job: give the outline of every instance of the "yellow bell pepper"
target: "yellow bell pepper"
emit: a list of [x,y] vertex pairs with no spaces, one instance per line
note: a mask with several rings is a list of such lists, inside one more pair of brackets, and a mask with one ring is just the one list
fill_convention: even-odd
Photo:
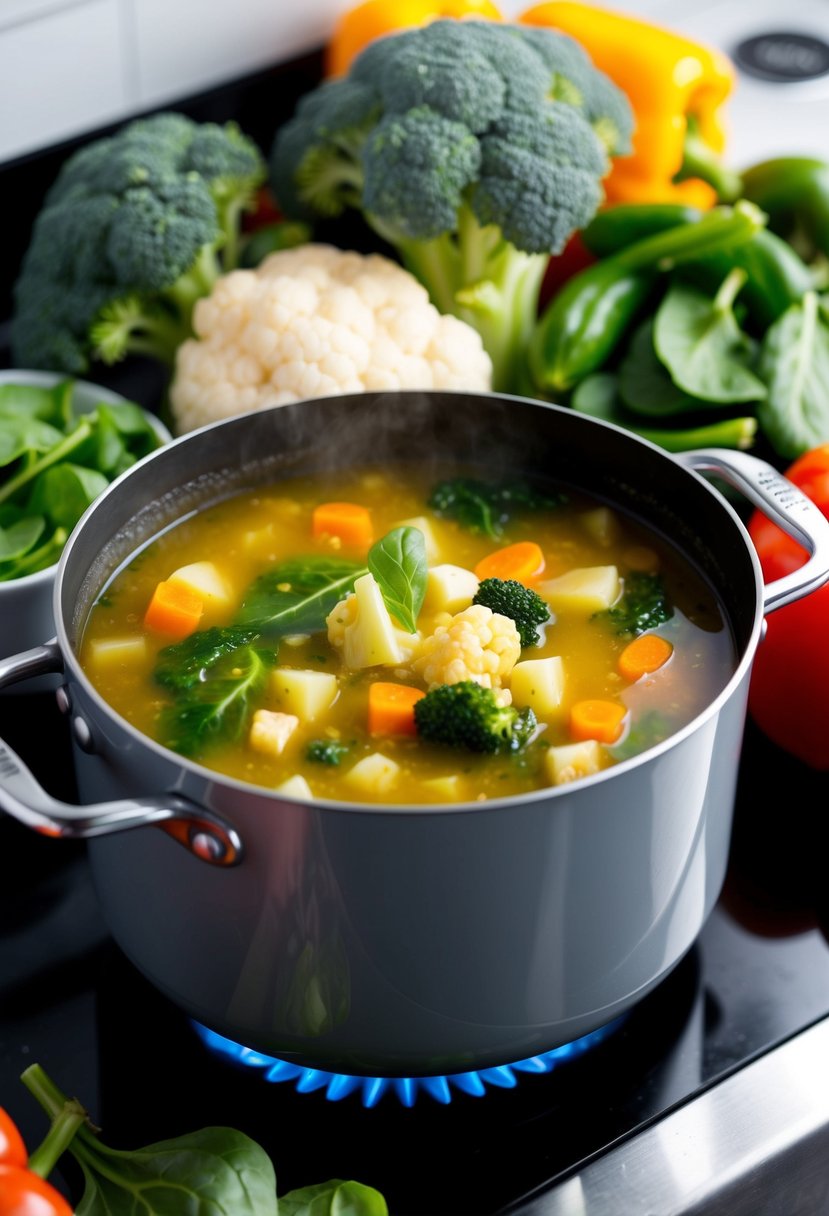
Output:
[[616,158],[605,184],[607,202],[681,202],[704,208],[739,189],[737,179],[716,160],[724,148],[723,104],[733,88],[734,74],[729,60],[718,51],[698,44],[676,33],[629,16],[569,0],[551,0],[528,9],[518,20],[526,24],[549,26],[566,33],[582,45],[594,63],[628,95],[636,117],[632,156]]
[[365,2],[345,12],[340,18],[326,49],[325,76],[340,76],[347,72],[355,56],[370,42],[379,37],[443,18],[472,18],[501,20],[501,13],[490,0],[365,0]]

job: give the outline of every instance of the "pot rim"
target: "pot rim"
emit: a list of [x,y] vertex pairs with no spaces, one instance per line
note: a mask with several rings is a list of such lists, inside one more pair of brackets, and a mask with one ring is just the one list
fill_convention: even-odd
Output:
[[[362,814],[439,815],[494,811],[569,795],[626,774],[669,750],[696,732],[719,713],[749,671],[761,635],[764,582],[760,562],[747,530],[732,506],[711,484],[661,447],[613,423],[581,414],[584,423],[624,436],[626,440],[642,445],[671,463],[676,470],[700,482],[736,528],[748,552],[754,575],[754,618],[751,631],[733,673],[716,697],[694,718],[657,745],[571,784],[544,787],[518,795],[462,802],[432,803],[368,803],[321,798],[303,799],[300,803],[314,809]],[[100,713],[113,719],[137,745],[147,747],[157,756],[212,784],[258,797],[266,796],[278,804],[295,805],[300,801],[282,797],[273,790],[232,777],[176,753],[140,731],[110,706],[87,677],[69,640],[61,608],[61,592],[65,572],[87,522],[137,469],[209,432],[263,412],[261,408],[211,423],[177,438],[148,455],[117,478],[87,509],[67,541],[58,564],[53,593],[53,606],[58,642],[65,666]],[[458,390],[456,395],[517,402],[558,413],[573,414],[569,408],[516,395]],[[393,390],[376,396],[452,395],[452,390]],[[342,402],[358,401],[367,394],[344,395]],[[296,405],[331,399],[314,398]],[[284,406],[270,406],[264,410],[279,410]]]

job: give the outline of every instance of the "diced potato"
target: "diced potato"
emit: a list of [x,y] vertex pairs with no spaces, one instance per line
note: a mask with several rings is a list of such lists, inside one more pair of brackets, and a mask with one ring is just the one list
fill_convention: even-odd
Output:
[[553,610],[562,612],[575,611],[590,613],[609,608],[619,596],[620,590],[619,574],[616,565],[575,568],[556,578],[539,583],[537,589]]
[[461,799],[461,778],[456,774],[428,779],[421,782],[422,788],[430,794],[442,800],[457,801]]
[[262,754],[276,758],[281,755],[294,732],[299,725],[299,718],[295,715],[261,709],[254,713],[248,740],[251,747]]
[[306,779],[302,776],[298,774],[289,778],[274,788],[273,792],[287,798],[291,798],[303,800],[310,800],[313,796],[312,791]]
[[479,586],[479,580],[473,572],[458,566],[447,564],[442,564],[429,569],[424,607],[429,613],[446,612],[454,614],[470,606]]
[[171,574],[168,581],[185,587],[201,598],[207,608],[226,608],[232,606],[234,599],[232,588],[211,561],[202,561],[182,567]]
[[332,705],[338,694],[338,682],[335,674],[310,670],[300,670],[280,667],[271,672],[271,691],[283,708],[303,721],[312,721],[323,713]]
[[373,753],[359,761],[344,775],[344,780],[352,789],[365,794],[383,794],[389,791],[395,783],[400,771],[400,765],[380,753]]
[[545,759],[549,778],[554,785],[564,784],[598,772],[601,766],[601,751],[599,743],[595,740],[587,740],[581,742],[548,748]]
[[418,529],[424,536],[427,561],[431,563],[439,560],[440,554],[440,548],[431,523],[427,517],[421,516],[397,521],[391,528],[396,528],[408,526]]
[[510,676],[510,688],[513,704],[519,708],[530,707],[539,716],[546,717],[559,711],[562,705],[565,679],[562,659],[557,656],[545,658],[521,661],[514,667]]
[[346,666],[354,670],[381,665],[395,666],[403,662],[404,658],[391,617],[386,607],[378,584],[370,573],[356,579],[354,587],[357,603],[357,613],[355,621],[346,627],[344,633],[343,657]]
[[110,668],[122,665],[140,662],[146,655],[146,639],[142,636],[93,639],[89,644],[88,651],[89,660],[97,669]]
[[603,547],[609,547],[617,541],[620,534],[620,530],[618,518],[610,508],[600,507],[580,514],[579,518],[582,525],[590,537],[598,544]]

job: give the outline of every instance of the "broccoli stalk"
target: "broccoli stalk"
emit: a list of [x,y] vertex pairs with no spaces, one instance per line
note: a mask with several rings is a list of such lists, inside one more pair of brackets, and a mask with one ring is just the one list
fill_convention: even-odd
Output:
[[415,703],[414,710],[417,733],[424,740],[481,753],[491,753],[518,751],[528,743],[537,725],[533,711],[528,708],[518,711],[513,707],[500,705],[493,691],[472,681],[463,681],[455,684],[437,686]]
[[251,207],[266,170],[258,148],[232,125],[198,124],[181,115],[164,114],[129,124],[113,136],[89,144],[66,161],[38,217],[16,289],[12,337],[15,360],[22,365],[83,374],[94,357],[111,364],[134,352],[172,364],[179,344],[191,335],[194,303],[210,292],[218,276],[238,265],[241,212]]
[[335,217],[347,208],[356,209],[426,287],[437,308],[476,327],[491,358],[494,388],[507,389],[520,385],[526,347],[535,321],[540,286],[549,255],[560,251],[572,233],[590,221],[602,198],[601,180],[609,166],[609,156],[628,150],[633,118],[625,98],[572,40],[551,30],[491,22],[443,20],[373,42],[355,60],[346,78],[326,82],[302,100],[294,118],[278,133],[271,159],[271,181],[283,211],[293,218]]

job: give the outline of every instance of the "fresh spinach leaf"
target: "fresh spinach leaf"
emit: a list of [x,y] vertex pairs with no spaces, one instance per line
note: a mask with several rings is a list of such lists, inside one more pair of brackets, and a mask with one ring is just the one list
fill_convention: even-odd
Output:
[[461,477],[442,481],[432,489],[427,505],[436,515],[456,521],[471,531],[480,532],[495,540],[500,539],[508,522],[515,513],[554,509],[566,501],[566,496],[558,492],[542,492],[520,480],[508,480],[495,483],[488,483],[472,478]]
[[66,462],[46,469],[37,480],[27,509],[47,516],[53,526],[61,526],[71,530],[87,508],[107,487],[109,482],[103,474],[92,469]]
[[767,332],[761,350],[759,370],[768,387],[768,396],[758,407],[758,416],[762,429],[778,453],[789,460],[829,439],[829,324],[814,292],[806,292],[801,303],[791,306]]
[[327,1182],[293,1190],[279,1197],[279,1216],[388,1216],[388,1209],[385,1199],[379,1191],[358,1182],[334,1179]]
[[620,636],[635,637],[673,618],[673,608],[668,599],[662,578],[658,575],[639,572],[633,572],[625,577],[623,594],[619,602],[610,608],[594,614],[591,619],[610,622]]
[[695,411],[706,403],[688,394],[675,384],[667,370],[657,357],[653,342],[654,324],[652,319],[648,319],[635,331],[626,355],[619,366],[618,391],[624,405],[637,414],[664,417]]
[[336,604],[353,589],[355,579],[367,571],[357,563],[342,558],[313,555],[289,559],[277,565],[256,580],[245,594],[238,622],[271,634],[315,632],[323,628],[327,617]]
[[[52,1120],[52,1132],[37,1151],[44,1163],[66,1147],[81,1165],[86,1191],[75,1210],[77,1216],[197,1216],[277,1216],[276,1178],[270,1157],[258,1144],[239,1131],[225,1127],[210,1127],[130,1151],[110,1148],[93,1131],[80,1104],[67,1098],[37,1063],[26,1069],[21,1079]],[[55,1145],[48,1145],[54,1132]]]
[[7,466],[30,452],[43,453],[61,442],[64,437],[61,432],[50,424],[37,418],[23,415],[0,418],[0,466]]
[[656,353],[678,387],[695,398],[720,403],[759,401],[766,397],[766,386],[749,368],[755,354],[755,343],[740,329],[733,312],[734,298],[745,280],[745,271],[736,267],[727,277],[713,300],[695,288],[682,283],[674,283],[669,289],[657,312],[654,327],[654,345]]
[[418,529],[410,525],[392,530],[372,546],[368,555],[368,568],[379,585],[386,607],[408,633],[413,634],[417,631],[416,621],[425,597],[428,571],[424,534]]
[[68,536],[67,530],[63,528],[57,528],[44,543],[37,548],[29,551],[10,562],[0,562],[0,581],[7,581],[40,571],[54,564],[58,559]]
[[29,552],[41,537],[46,525],[45,519],[39,515],[31,515],[23,518],[5,527],[0,526],[0,563],[11,561],[20,557]]
[[154,674],[157,683],[175,692],[187,691],[204,680],[207,674],[221,659],[239,649],[253,643],[258,636],[256,630],[239,626],[215,627],[193,633],[183,641],[164,648],[159,654]]
[[251,645],[233,650],[211,666],[206,678],[183,691],[161,715],[159,726],[160,739],[166,746],[185,755],[197,754],[218,741],[238,739],[245,728],[255,699],[263,689],[268,670],[273,664],[275,656]]

